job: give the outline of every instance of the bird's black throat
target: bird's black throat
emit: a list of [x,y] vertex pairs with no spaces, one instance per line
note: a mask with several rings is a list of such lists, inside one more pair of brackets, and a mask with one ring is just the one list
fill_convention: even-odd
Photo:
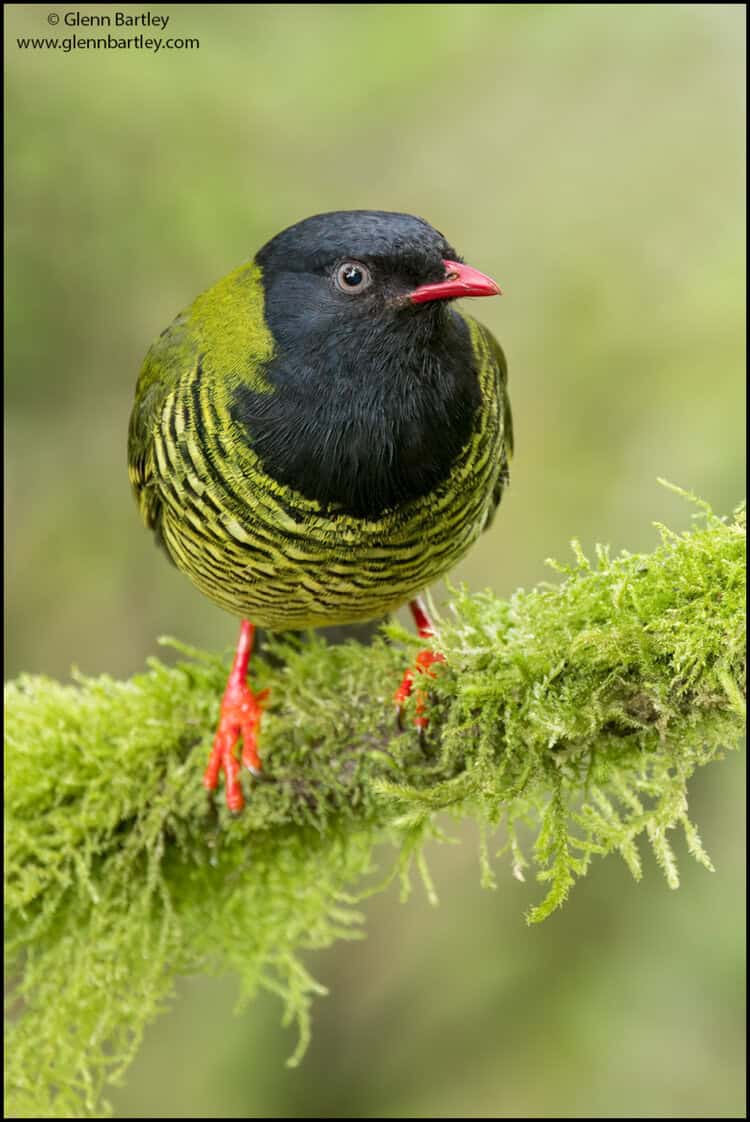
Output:
[[308,325],[267,308],[268,321],[277,343],[276,354],[264,371],[273,390],[261,394],[242,384],[235,391],[231,415],[259,457],[264,471],[272,478],[330,509],[371,520],[400,505],[430,493],[445,479],[469,439],[481,398],[475,359],[468,327],[449,305],[440,303],[418,309],[404,307],[375,318],[355,317]]

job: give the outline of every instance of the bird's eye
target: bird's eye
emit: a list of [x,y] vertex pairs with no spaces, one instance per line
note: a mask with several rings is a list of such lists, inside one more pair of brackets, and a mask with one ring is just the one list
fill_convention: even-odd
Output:
[[364,264],[354,261],[346,261],[337,268],[335,275],[336,286],[343,292],[350,294],[356,294],[362,291],[370,285],[372,279],[370,271]]

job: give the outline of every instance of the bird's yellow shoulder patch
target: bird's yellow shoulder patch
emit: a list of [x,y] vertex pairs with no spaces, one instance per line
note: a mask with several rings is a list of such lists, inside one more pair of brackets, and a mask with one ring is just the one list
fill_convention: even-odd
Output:
[[256,392],[269,392],[272,388],[264,373],[264,366],[272,356],[275,342],[265,320],[264,293],[261,269],[253,261],[236,269],[199,296],[187,312],[191,332],[197,343],[204,369],[213,374],[248,385]]

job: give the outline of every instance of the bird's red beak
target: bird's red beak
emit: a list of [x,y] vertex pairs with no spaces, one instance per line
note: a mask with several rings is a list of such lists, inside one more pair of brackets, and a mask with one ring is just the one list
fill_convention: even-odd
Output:
[[437,300],[464,297],[491,296],[501,294],[501,290],[494,280],[470,266],[444,259],[446,274],[445,280],[420,286],[409,294],[409,300],[416,304]]

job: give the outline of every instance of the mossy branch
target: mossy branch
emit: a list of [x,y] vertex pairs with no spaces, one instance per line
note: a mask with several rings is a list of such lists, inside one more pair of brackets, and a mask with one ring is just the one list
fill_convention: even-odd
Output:
[[275,644],[277,659],[253,661],[256,685],[271,687],[273,703],[263,726],[263,754],[269,782],[254,782],[245,813],[235,818],[208,806],[200,782],[228,666],[223,659],[183,649],[189,660],[170,667],[152,659],[147,672],[126,682],[78,678],[73,686],[27,676],[7,686],[6,816],[7,934],[11,996],[7,1109],[17,1117],[80,1117],[100,1114],[102,1088],[121,1076],[137,1047],[145,1024],[161,1010],[178,973],[235,970],[248,999],[260,985],[279,993],[301,1027],[298,1058],[308,1037],[308,1006],[318,988],[297,954],[359,933],[353,886],[364,892],[378,842],[395,841],[399,854],[393,870],[407,881],[412,861],[433,893],[421,847],[436,832],[435,814],[444,809],[480,822],[482,881],[492,883],[488,838],[498,828],[515,877],[532,862],[548,893],[527,915],[535,922],[559,906],[594,855],[619,852],[637,878],[641,872],[639,838],[648,840],[672,888],[679,882],[669,831],[681,827],[690,854],[712,868],[687,811],[686,782],[695,769],[737,744],[744,724],[745,560],[744,512],[726,521],[701,504],[700,524],[681,536],[661,527],[661,543],[652,554],[611,558],[600,548],[593,566],[578,548],[562,582],[518,593],[508,601],[459,593],[440,627],[439,646],[448,657],[431,686],[431,725],[426,745],[412,731],[397,735],[392,698],[405,658],[404,645],[416,642],[397,628],[371,646],[327,647],[319,638]]

